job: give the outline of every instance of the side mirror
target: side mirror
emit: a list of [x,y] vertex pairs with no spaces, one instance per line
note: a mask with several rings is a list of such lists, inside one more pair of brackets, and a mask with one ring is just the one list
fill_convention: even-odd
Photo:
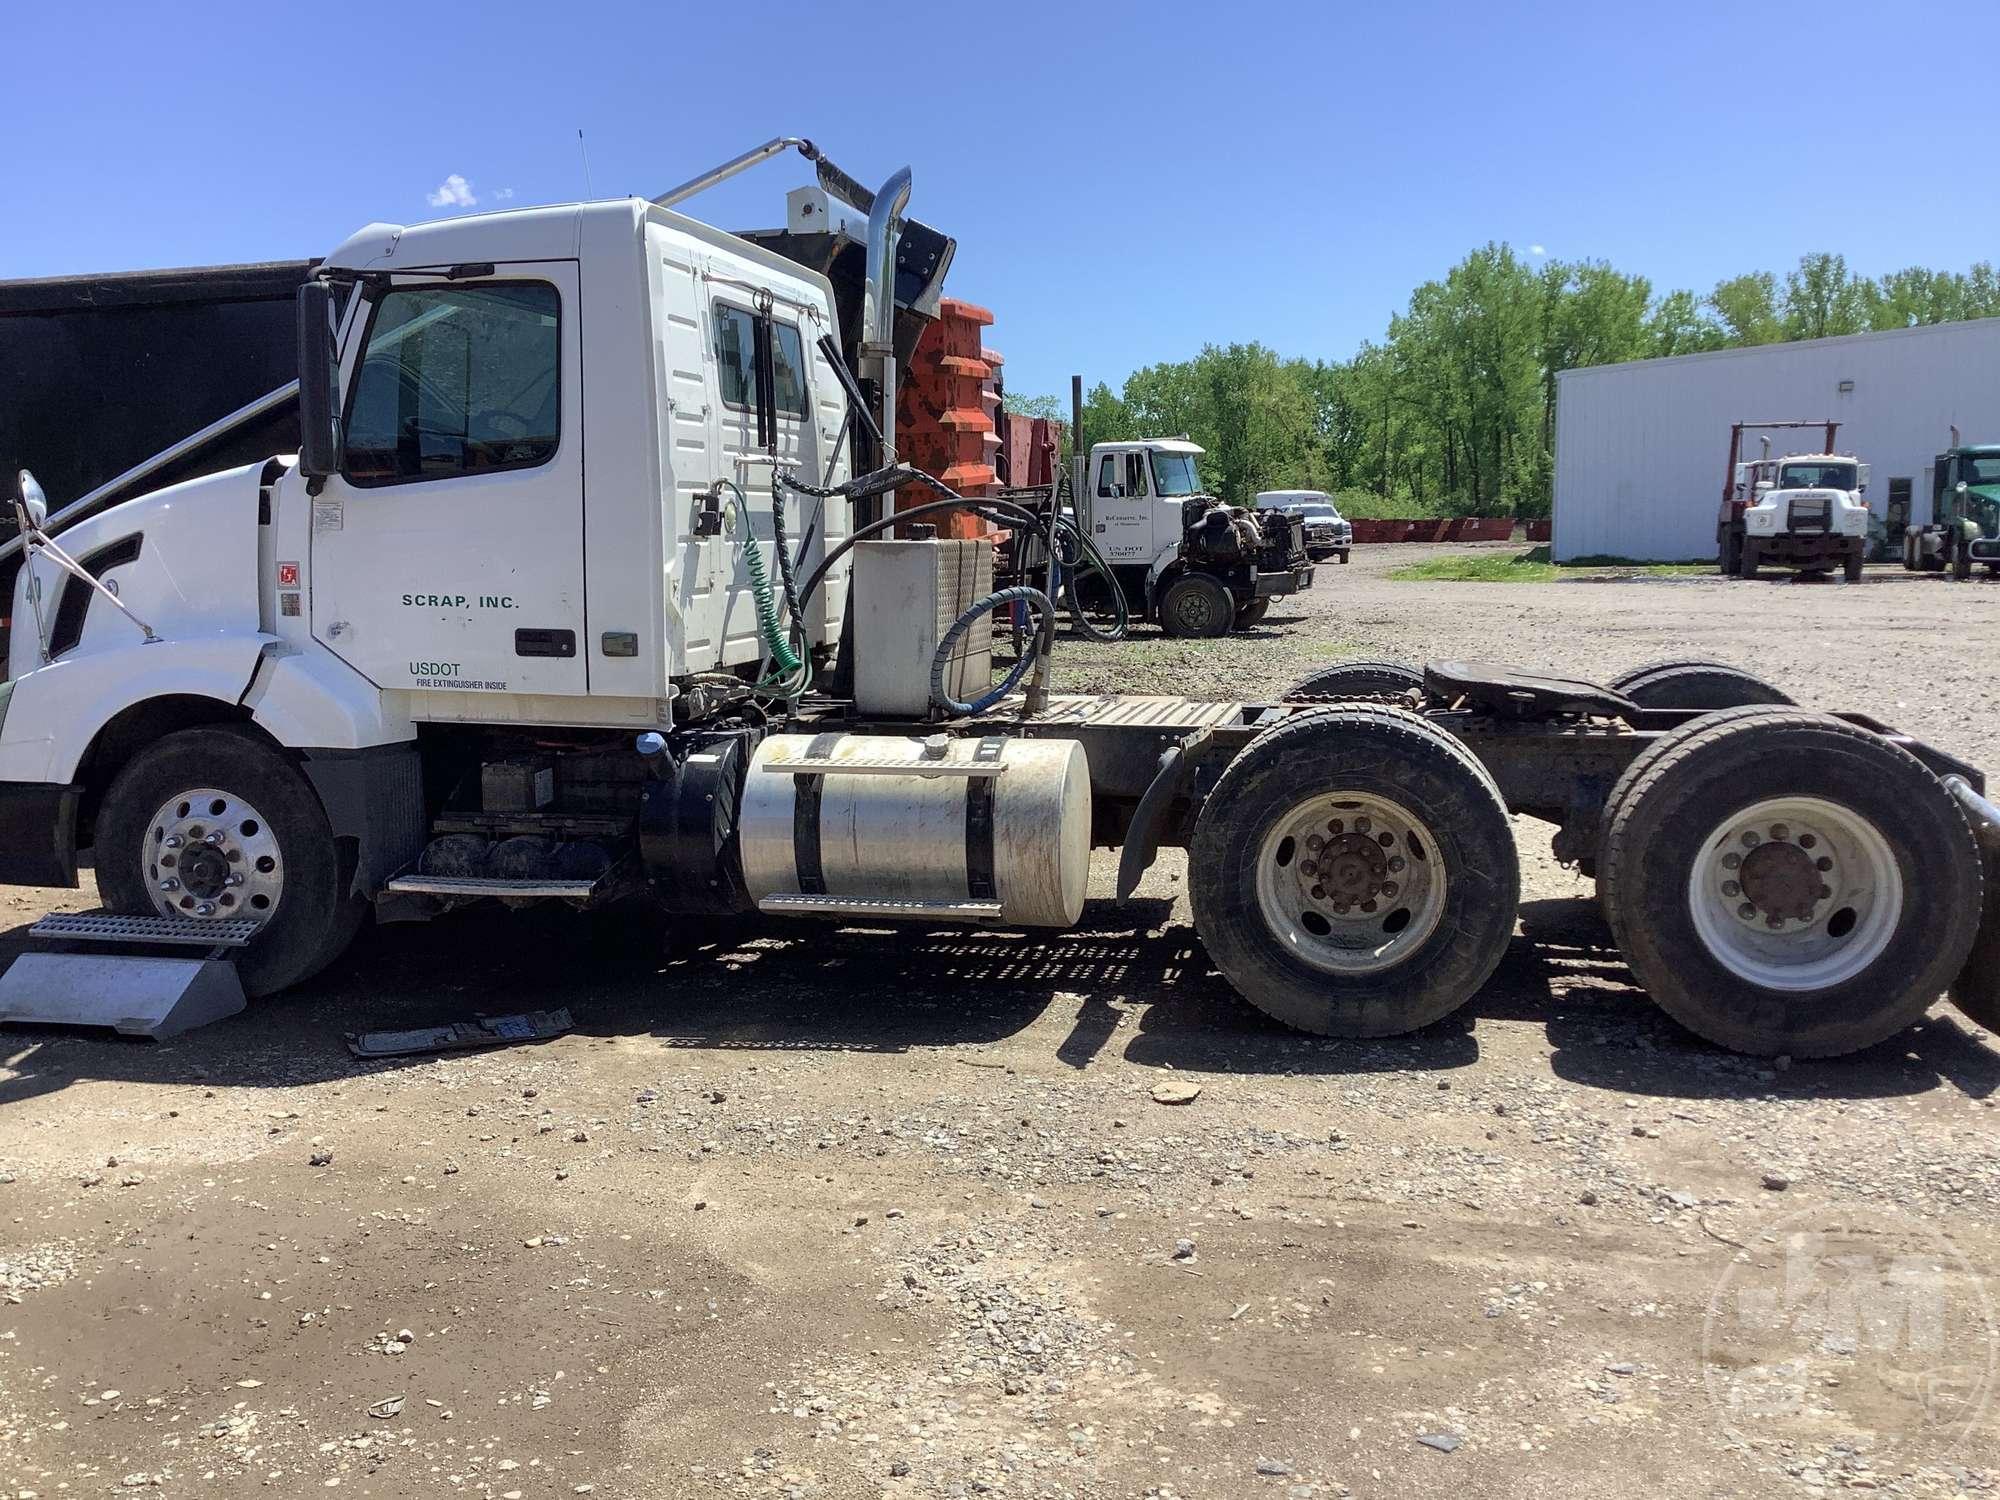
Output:
[[1860,492],[1865,492],[1869,486],[1870,478],[1870,466],[1862,463],[1858,468],[1858,483],[1857,487]]
[[40,530],[46,523],[48,511],[47,500],[44,491],[30,471],[24,468],[17,471],[13,499],[18,515],[25,516],[26,523]]
[[1964,481],[1959,481],[1954,488],[1956,493],[1962,497],[1968,493],[1969,489],[1968,483]]
[[297,295],[300,389],[300,434],[299,470],[310,480],[322,481],[339,471],[342,445],[338,404],[338,355],[334,322],[333,290],[327,282],[315,279],[300,285]]

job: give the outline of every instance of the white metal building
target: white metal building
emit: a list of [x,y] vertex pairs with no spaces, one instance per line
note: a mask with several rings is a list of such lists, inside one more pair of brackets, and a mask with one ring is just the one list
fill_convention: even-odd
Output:
[[[1558,384],[1552,551],[1558,562],[1597,554],[1659,562],[1712,558],[1732,422],[1802,419],[1840,421],[1837,447],[1872,466],[1868,500],[1886,524],[1893,504],[1918,525],[1930,518],[1932,458],[1949,446],[1952,424],[1966,443],[2000,442],[2000,317],[1808,341],[1773,344],[1560,372]],[[1771,432],[1773,456],[1822,448],[1824,432],[1802,429]],[[1745,433],[1745,458],[1758,457],[1757,433]]]

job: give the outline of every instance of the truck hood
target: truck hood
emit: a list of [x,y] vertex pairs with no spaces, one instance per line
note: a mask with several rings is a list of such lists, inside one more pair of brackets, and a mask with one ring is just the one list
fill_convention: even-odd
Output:
[[[87,569],[107,555],[123,558],[102,575],[115,582],[121,602],[165,638],[258,631],[260,618],[258,573],[259,495],[265,469],[278,460],[267,460],[197,478],[130,499],[62,529],[56,543]],[[43,590],[45,616],[50,616],[68,577],[45,557],[32,564]],[[101,600],[90,610],[84,650],[100,628],[137,632]],[[17,597],[15,620],[34,619],[24,592]],[[24,568],[17,589],[25,589],[30,569]]]

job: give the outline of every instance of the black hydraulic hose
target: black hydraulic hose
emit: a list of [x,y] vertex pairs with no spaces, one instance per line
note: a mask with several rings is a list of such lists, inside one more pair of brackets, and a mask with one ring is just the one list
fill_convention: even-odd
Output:
[[[1055,615],[1054,605],[1042,591],[1028,586],[1014,586],[994,592],[976,601],[960,616],[939,643],[931,665],[930,698],[935,705],[952,715],[965,716],[981,713],[1004,700],[1050,643]],[[946,672],[959,641],[982,614],[1018,602],[1027,604],[1040,613],[1042,624],[1035,630],[1033,646],[1022,651],[1006,676],[983,695],[967,702],[953,698],[945,685]]]
[[801,597],[796,586],[794,565],[786,537],[784,504],[781,483],[772,483],[771,490],[774,542],[783,595],[790,614],[790,632],[796,644],[795,651],[802,661],[810,655],[810,643],[801,606]]

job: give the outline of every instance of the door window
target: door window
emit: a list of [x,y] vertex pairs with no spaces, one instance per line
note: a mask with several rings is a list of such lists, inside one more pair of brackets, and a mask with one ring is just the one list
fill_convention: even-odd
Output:
[[1139,451],[1125,455],[1125,492],[1128,497],[1144,497],[1147,492],[1146,463],[1145,455]]
[[1100,460],[1097,495],[1106,498],[1118,498],[1120,493],[1116,480],[1116,461],[1113,456],[1107,455]]
[[399,286],[379,295],[372,309],[364,355],[346,410],[343,476],[358,486],[375,486],[537,466],[551,459],[560,441],[560,294],[550,282],[524,282],[469,286]]

